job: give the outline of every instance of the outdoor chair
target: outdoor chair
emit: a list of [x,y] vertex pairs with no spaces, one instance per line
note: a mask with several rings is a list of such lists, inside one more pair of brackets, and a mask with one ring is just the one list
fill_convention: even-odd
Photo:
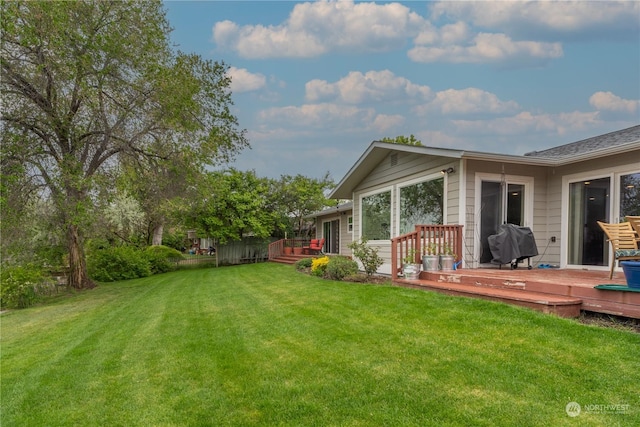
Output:
[[626,222],[615,224],[606,223],[598,221],[598,225],[602,228],[608,240],[611,244],[614,258],[611,265],[610,276],[610,280],[613,276],[616,261],[631,260],[640,260],[640,250],[638,246],[639,239],[630,222]]
[[636,233],[637,237],[640,237],[640,216],[626,216],[625,219],[629,222]]
[[304,252],[310,254],[313,250],[314,254],[317,254],[322,253],[323,248],[325,240],[324,238],[320,239],[311,239],[310,244],[309,246],[303,247]]

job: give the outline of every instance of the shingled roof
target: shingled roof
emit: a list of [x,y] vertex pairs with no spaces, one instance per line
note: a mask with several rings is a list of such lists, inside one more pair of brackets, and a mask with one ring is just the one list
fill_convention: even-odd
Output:
[[553,158],[574,156],[593,152],[614,147],[621,146],[632,143],[636,143],[640,141],[640,124],[632,127],[593,137],[545,150],[526,153],[523,156]]

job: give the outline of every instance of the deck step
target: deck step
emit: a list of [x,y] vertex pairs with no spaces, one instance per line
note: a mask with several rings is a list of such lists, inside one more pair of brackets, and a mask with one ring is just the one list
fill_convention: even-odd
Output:
[[[612,282],[605,274],[599,279],[581,277],[580,272],[571,271],[573,280],[567,280],[566,271],[563,277],[557,277],[560,272],[555,273],[551,270],[536,273],[525,271],[517,272],[521,274],[511,274],[507,271],[488,270],[475,270],[471,273],[467,270],[444,272],[421,272],[420,279],[437,282],[470,286],[474,288],[507,289],[517,291],[523,291],[562,297],[570,297],[582,300],[582,310],[638,319],[640,319],[640,293],[594,289],[594,285]],[[587,287],[578,283],[590,283]]]
[[579,317],[582,305],[582,300],[578,298],[526,291],[524,290],[485,286],[479,286],[449,282],[441,282],[430,280],[412,280],[398,279],[393,282],[398,285],[435,291],[451,295],[470,297],[502,302],[513,305],[525,307],[546,313],[553,314],[563,317]]
[[310,255],[281,255],[281,256],[274,258],[273,258],[268,261],[273,262],[287,264],[295,264],[298,260],[313,257]]

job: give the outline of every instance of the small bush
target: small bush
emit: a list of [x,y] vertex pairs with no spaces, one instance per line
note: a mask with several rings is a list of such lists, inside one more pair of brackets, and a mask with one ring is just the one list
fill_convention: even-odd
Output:
[[148,259],[142,251],[128,246],[121,246],[97,250],[87,257],[87,267],[90,275],[94,280],[105,282],[132,279],[143,277],[151,275],[151,267]]
[[183,258],[183,255],[176,249],[160,245],[147,247],[144,252],[144,253],[149,263],[151,274],[157,274],[167,272],[175,269],[175,266],[168,260],[172,258]]
[[313,259],[311,258],[304,258],[297,261],[296,260],[295,266],[296,270],[300,270],[299,271],[307,269],[311,267]]
[[358,271],[358,266],[356,262],[346,257],[342,256],[334,256],[329,259],[328,263],[325,269],[324,276],[329,279],[336,280],[342,280],[346,277],[356,274]]
[[23,266],[13,266],[9,267],[3,266],[0,278],[0,307],[5,308],[25,308],[34,304],[39,299],[39,289],[43,288],[46,281],[45,275],[41,269],[31,263]]
[[384,262],[383,258],[378,255],[378,248],[374,248],[368,245],[366,239],[362,239],[360,242],[354,241],[348,246],[352,250],[353,256],[359,260],[363,265],[364,270],[367,276],[371,276],[377,272],[377,270]]
[[323,256],[325,257],[315,258],[312,260],[311,271],[312,274],[320,277],[324,276],[324,273],[329,262],[329,257],[327,256]]

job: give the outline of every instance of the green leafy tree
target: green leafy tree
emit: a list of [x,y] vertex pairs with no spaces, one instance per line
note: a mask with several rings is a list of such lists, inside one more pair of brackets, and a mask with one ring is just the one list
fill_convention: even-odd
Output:
[[385,142],[399,144],[415,146],[423,146],[423,145],[419,139],[418,141],[412,133],[409,137],[403,136],[398,136],[394,138],[386,137],[382,138],[381,142]]
[[277,183],[278,190],[278,209],[282,212],[291,220],[292,228],[300,233],[305,229],[304,224],[305,216],[321,210],[326,207],[335,205],[335,200],[327,199],[326,195],[330,189],[335,186],[328,172],[320,179],[310,178],[299,174],[295,176],[287,175],[282,175]]
[[187,225],[192,225],[201,230],[209,237],[213,237],[223,243],[230,240],[238,240],[249,234],[259,238],[266,238],[271,235],[274,227],[274,212],[268,208],[269,184],[267,179],[257,177],[254,171],[244,172],[233,169],[211,172],[205,175],[204,182],[199,187],[199,194],[193,201],[193,206],[185,215],[191,217]]
[[153,245],[161,245],[163,240],[164,228],[174,213],[176,205],[180,205],[196,195],[196,189],[199,183],[204,183],[201,172],[196,166],[197,162],[192,160],[187,156],[174,155],[174,156],[155,157],[123,162],[122,173],[119,180],[119,189],[125,191],[137,200],[144,216],[146,234],[145,243]]
[[75,289],[95,286],[87,274],[83,243],[83,232],[91,223],[100,174],[113,170],[122,159],[160,158],[166,160],[185,153],[199,165],[226,161],[247,145],[244,132],[237,129],[237,119],[230,113],[231,97],[226,64],[202,60],[199,56],[173,52],[169,46],[169,27],[161,1],[1,2],[1,39],[0,43],[2,75],[0,86],[3,99],[2,122],[4,131],[2,154],[24,166],[24,174],[40,191],[37,197],[50,198],[66,235],[70,271],[69,282]]

